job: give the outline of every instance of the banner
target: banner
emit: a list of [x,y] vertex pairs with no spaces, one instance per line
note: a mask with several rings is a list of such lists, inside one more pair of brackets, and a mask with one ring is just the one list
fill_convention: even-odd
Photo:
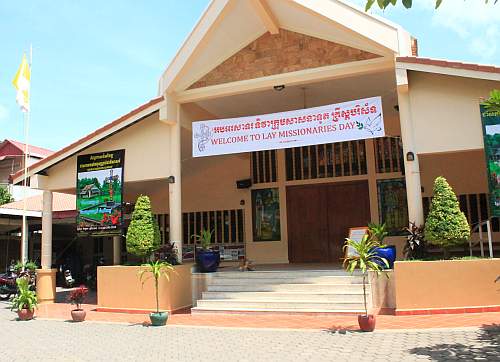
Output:
[[385,135],[381,96],[359,100],[299,110],[264,115],[206,121],[193,122],[193,157],[197,157],[274,149],[288,148],[302,146],[381,137]]
[[482,104],[480,110],[483,129],[485,154],[487,163],[488,180],[489,188],[490,212],[490,217],[500,217],[500,112],[487,111]]
[[122,207],[123,193],[123,182],[124,150],[117,150],[106,152],[78,156],[77,161],[77,180],[76,195],[77,219],[76,224],[78,233],[93,234],[93,233],[106,234],[120,234],[123,223]]

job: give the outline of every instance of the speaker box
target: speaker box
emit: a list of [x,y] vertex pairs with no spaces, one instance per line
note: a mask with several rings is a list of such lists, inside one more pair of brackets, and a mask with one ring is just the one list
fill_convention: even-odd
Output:
[[238,180],[236,181],[236,185],[238,189],[245,189],[251,187],[252,183],[251,179],[245,179],[243,180]]

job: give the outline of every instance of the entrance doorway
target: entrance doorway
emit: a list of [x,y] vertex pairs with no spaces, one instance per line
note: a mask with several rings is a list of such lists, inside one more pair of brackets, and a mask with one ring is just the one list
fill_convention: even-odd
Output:
[[370,218],[369,190],[367,180],[343,183],[292,186],[287,187],[287,205],[289,261],[293,263],[306,263],[310,262],[325,263],[339,263],[343,255],[342,248],[350,227],[366,226]]

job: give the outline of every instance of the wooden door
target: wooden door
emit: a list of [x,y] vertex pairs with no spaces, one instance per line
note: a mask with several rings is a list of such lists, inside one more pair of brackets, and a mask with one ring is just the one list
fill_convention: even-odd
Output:
[[344,241],[348,234],[349,228],[354,227],[366,226],[370,220],[370,210],[368,182],[351,182],[328,186],[327,198],[328,208],[328,250],[330,262],[340,262],[344,255],[343,250]]
[[329,258],[328,253],[324,253],[328,248],[328,231],[326,207],[325,188],[316,186],[304,185],[306,186],[295,186],[287,188],[287,203],[289,247],[289,260],[296,263],[307,262],[328,262]]
[[292,186],[287,188],[287,203],[289,259],[293,263],[316,262],[339,262],[343,255],[342,250],[343,243],[350,227],[366,226],[370,218],[368,183],[364,181],[347,183]]

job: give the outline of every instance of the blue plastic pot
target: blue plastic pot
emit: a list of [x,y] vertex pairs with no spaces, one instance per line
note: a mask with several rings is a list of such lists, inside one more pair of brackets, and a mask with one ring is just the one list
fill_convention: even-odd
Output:
[[387,260],[389,264],[389,268],[381,261],[379,260],[375,261],[385,269],[393,269],[394,267],[394,263],[396,259],[396,247],[393,245],[391,245],[386,247],[382,248],[379,247],[375,249],[375,254],[378,256]]
[[197,251],[196,258],[196,262],[198,266],[200,272],[215,272],[219,266],[220,260],[220,254],[218,251],[208,250],[204,250],[202,249]]

